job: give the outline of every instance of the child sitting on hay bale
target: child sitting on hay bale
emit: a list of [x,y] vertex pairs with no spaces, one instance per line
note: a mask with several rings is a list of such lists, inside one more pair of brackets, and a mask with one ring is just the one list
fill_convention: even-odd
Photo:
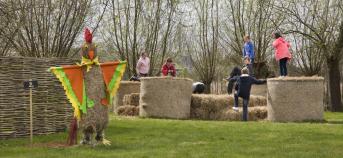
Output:
[[165,76],[172,75],[170,76],[176,77],[176,71],[175,67],[172,62],[172,59],[171,58],[167,58],[167,59],[166,63],[162,66],[162,70],[160,71],[162,71],[162,75]]
[[242,75],[241,76],[237,76],[230,79],[231,82],[236,82],[237,86],[237,90],[235,94],[234,95],[234,105],[233,109],[236,111],[238,111],[238,97],[241,97],[243,100],[243,121],[247,121],[248,105],[250,96],[250,92],[252,84],[261,84],[266,83],[266,80],[258,80],[255,78],[248,75],[249,73],[249,71],[247,67],[246,67],[241,70]]

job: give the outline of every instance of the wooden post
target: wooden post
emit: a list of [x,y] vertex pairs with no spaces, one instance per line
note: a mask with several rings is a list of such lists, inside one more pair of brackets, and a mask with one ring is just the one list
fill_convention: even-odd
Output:
[[37,88],[38,86],[38,82],[39,81],[35,80],[30,79],[29,81],[24,81],[24,89],[29,89],[30,101],[30,142],[32,147],[33,141],[33,100],[32,98],[33,88]]
[[30,142],[32,147],[33,141],[33,110],[32,103],[33,105],[32,98],[32,88],[34,87],[30,87]]

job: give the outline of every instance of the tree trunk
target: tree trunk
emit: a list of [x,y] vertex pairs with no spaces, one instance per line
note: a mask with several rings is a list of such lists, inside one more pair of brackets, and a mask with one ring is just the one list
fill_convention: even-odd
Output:
[[205,88],[204,93],[206,94],[210,94],[211,92],[211,80],[210,82],[206,82],[205,80],[204,85],[205,83]]
[[332,57],[329,59],[327,59],[328,70],[329,76],[329,85],[330,93],[331,107],[331,111],[335,111],[333,112],[339,111],[343,111],[341,99],[340,82],[340,76],[339,63],[339,59],[337,58],[332,58]]

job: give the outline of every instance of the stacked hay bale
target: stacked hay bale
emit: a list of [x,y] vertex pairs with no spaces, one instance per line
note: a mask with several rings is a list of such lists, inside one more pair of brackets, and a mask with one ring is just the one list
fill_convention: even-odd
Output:
[[276,78],[268,79],[267,83],[268,87],[268,101],[267,105],[268,113],[268,120],[281,122],[298,121],[323,120],[324,102],[323,103],[324,85],[324,79],[321,77],[287,77],[285,78]]
[[267,84],[262,84],[258,85],[254,84],[253,86],[252,84],[251,91],[251,95],[266,96],[267,96]]
[[[194,119],[213,120],[241,120],[242,110],[238,112],[232,111],[232,107],[234,103],[234,99],[232,95],[218,95],[194,94],[193,96],[192,94],[191,105],[190,118]],[[266,104],[267,104],[266,97],[260,96],[251,96],[249,103],[249,115],[248,120],[256,120],[265,119],[267,115]],[[242,107],[242,101],[240,97],[239,102],[239,107]]]
[[128,94],[124,96],[123,101],[123,106],[118,107],[117,112],[118,115],[133,116],[138,116],[139,112],[139,99],[140,94],[138,93],[131,93],[133,94]]
[[[251,121],[256,121],[263,120],[267,118],[267,107],[265,106],[260,106],[256,107],[249,107],[248,110],[248,120]],[[221,120],[239,121],[243,120],[242,119],[242,116],[243,112],[241,107],[238,112],[231,110],[231,109],[226,111]]]
[[185,119],[189,118],[190,114],[190,109],[192,90],[192,80],[183,78],[163,77],[148,77],[141,79],[141,88],[139,106],[140,107],[139,112],[139,116],[144,117],[172,118],[181,119]]
[[125,95],[135,93],[139,93],[140,91],[140,82],[128,81],[121,81],[120,84],[119,88],[117,92],[117,94],[115,98],[113,107],[112,107],[109,109],[111,112],[118,113],[118,109],[119,107],[124,105],[123,100]]
[[140,94],[138,93],[130,93],[132,94],[128,94],[124,96],[123,101],[123,105],[128,105],[139,106],[139,100]]

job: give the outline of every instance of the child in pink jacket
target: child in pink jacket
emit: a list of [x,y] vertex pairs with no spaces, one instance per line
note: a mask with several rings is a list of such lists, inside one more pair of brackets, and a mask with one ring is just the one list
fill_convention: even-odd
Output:
[[275,50],[275,57],[278,62],[279,60],[280,73],[280,77],[284,77],[287,76],[287,61],[291,59],[291,55],[289,50],[290,44],[286,41],[284,39],[281,35],[282,34],[275,32],[277,33],[273,33],[273,38],[274,36],[275,40],[272,44]]

